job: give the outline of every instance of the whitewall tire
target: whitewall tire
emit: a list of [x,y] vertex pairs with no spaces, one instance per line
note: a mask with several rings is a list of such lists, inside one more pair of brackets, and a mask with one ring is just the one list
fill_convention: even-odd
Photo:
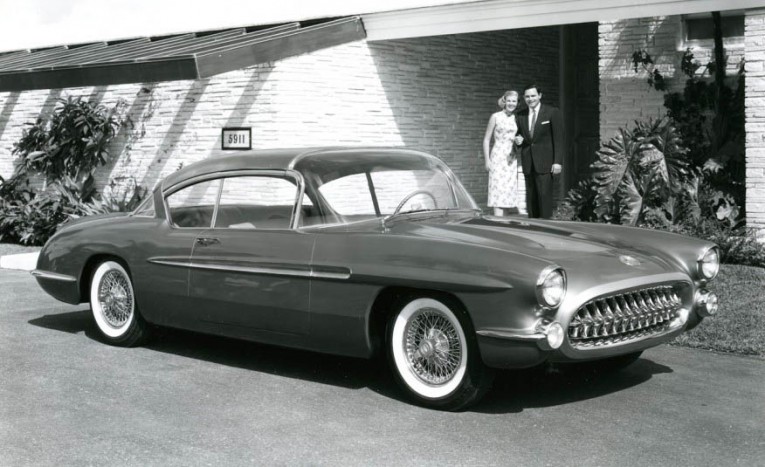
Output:
[[442,301],[431,297],[418,297],[407,301],[389,322],[387,345],[389,361],[395,377],[408,396],[422,405],[443,410],[462,410],[478,400],[488,388],[491,382],[490,372],[481,361],[472,327],[466,316],[455,307],[451,308]]
[[115,261],[110,260],[100,263],[94,272],[90,284],[90,301],[93,317],[102,338],[109,344],[123,346],[133,346],[139,344],[146,336],[146,325],[139,313],[135,301],[135,295],[130,275],[122,265]]

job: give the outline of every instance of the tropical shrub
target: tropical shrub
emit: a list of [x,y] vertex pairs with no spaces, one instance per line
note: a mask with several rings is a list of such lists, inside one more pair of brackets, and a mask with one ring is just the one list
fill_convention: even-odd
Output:
[[28,173],[36,173],[42,175],[46,182],[53,182],[67,176],[77,179],[86,178],[92,175],[97,167],[105,164],[108,158],[108,146],[118,131],[120,124],[118,112],[124,104],[120,102],[117,106],[108,109],[102,105],[94,105],[77,97],[60,98],[58,106],[49,120],[39,119],[24,131],[20,140],[14,144],[13,154],[18,155],[16,176],[22,176]]
[[[109,212],[129,210],[137,206],[146,191],[136,185],[122,198],[112,195],[110,190],[104,196],[96,193],[94,172],[109,160],[108,146],[116,135],[122,123],[119,116],[124,103],[120,102],[112,108],[92,104],[78,97],[61,99],[49,120],[39,119],[25,130],[21,138],[14,146],[13,152],[18,157],[13,176],[7,180],[0,179],[0,240],[32,245],[41,245],[64,223],[73,218]],[[42,189],[35,189],[30,180],[34,175],[42,179]]]
[[558,217],[572,219],[633,225],[656,224],[668,227],[685,215],[698,214],[697,203],[693,190],[695,175],[688,165],[687,151],[681,144],[678,134],[666,119],[658,120],[636,121],[634,128],[620,129],[616,135],[603,145],[596,154],[597,159],[591,166],[593,172],[590,179],[580,182],[579,186],[569,192],[558,211]]
[[720,246],[722,260],[729,263],[765,266],[765,245],[757,241],[756,232],[745,227],[745,147],[744,102],[745,78],[743,63],[739,67],[734,89],[729,85],[735,81],[725,77],[726,59],[723,48],[719,13],[713,13],[715,28],[714,61],[704,66],[695,60],[691,49],[686,50],[679,67],[687,78],[683,92],[667,92],[667,81],[655,67],[653,59],[646,51],[638,50],[631,57],[635,72],[642,70],[648,73],[648,86],[663,92],[667,118],[659,121],[636,121],[634,129],[622,129],[610,140],[602,145],[592,166],[593,175],[570,191],[556,212],[557,218],[627,224],[668,230],[711,240]]

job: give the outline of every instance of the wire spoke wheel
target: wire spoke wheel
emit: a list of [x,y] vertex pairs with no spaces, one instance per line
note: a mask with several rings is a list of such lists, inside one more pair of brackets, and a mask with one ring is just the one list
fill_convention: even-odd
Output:
[[472,325],[467,314],[451,300],[443,301],[425,296],[407,301],[400,310],[391,317],[388,324],[387,344],[388,358],[395,378],[411,399],[424,406],[445,410],[462,410],[479,399],[490,386],[493,373],[486,368],[480,357]]
[[94,271],[90,285],[90,302],[94,320],[104,340],[113,345],[128,346],[136,345],[144,339],[147,333],[145,323],[137,310],[133,285],[130,275],[122,265],[115,261],[104,261]]
[[426,384],[438,385],[446,383],[453,378],[459,368],[463,349],[463,344],[453,324],[438,310],[425,308],[417,311],[408,324],[405,331],[404,345],[407,358],[412,372]]
[[107,323],[114,328],[118,328],[122,326],[130,319],[134,305],[132,290],[125,275],[119,270],[114,269],[108,271],[101,279],[98,290],[99,300],[101,305],[102,313]]

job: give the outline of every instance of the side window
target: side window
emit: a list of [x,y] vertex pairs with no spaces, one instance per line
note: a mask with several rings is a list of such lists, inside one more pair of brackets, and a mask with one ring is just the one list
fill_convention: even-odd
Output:
[[154,192],[147,193],[147,198],[137,207],[133,213],[134,216],[147,217],[154,217],[156,214],[154,204]]
[[215,224],[215,228],[260,229],[289,229],[292,215],[298,192],[296,184],[292,180],[273,176],[238,176],[224,179],[218,212]]
[[198,183],[184,188],[168,196],[166,200],[171,221],[174,226],[188,228],[201,228],[210,227],[212,224],[214,209],[220,185],[220,180],[216,179]]

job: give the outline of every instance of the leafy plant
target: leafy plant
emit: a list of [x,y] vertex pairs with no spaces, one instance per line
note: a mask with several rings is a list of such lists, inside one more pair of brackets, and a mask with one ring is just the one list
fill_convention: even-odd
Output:
[[15,175],[19,176],[29,173],[37,173],[42,175],[47,183],[58,180],[65,176],[77,179],[89,177],[98,166],[105,164],[108,158],[108,146],[119,128],[118,111],[122,103],[110,109],[100,105],[94,105],[76,96],[60,100],[50,120],[39,119],[23,132],[22,138],[14,146],[13,153],[18,156],[18,168]]
[[650,54],[646,50],[640,49],[632,53],[631,59],[635,73],[639,72],[641,68],[648,73],[647,82],[649,86],[654,88],[659,91],[666,90],[667,86],[666,80],[659,70],[655,66],[655,64]]
[[[22,138],[14,145],[13,153],[19,157],[12,177],[7,180],[0,178],[0,240],[33,245],[43,244],[64,223],[73,218],[109,212],[130,210],[138,204],[146,191],[140,187],[133,186],[129,196],[114,196],[111,189],[104,196],[96,192],[94,174],[97,168],[105,164],[109,158],[108,147],[120,127],[119,115],[124,104],[121,100],[115,107],[108,109],[100,105],[94,105],[78,97],[61,100],[49,120],[39,119],[23,132]],[[30,182],[31,175],[40,175],[43,179],[42,189],[38,191]]]
[[765,244],[758,241],[756,231],[741,225],[733,225],[724,219],[704,218],[695,224],[689,223],[679,225],[671,230],[675,232],[706,239],[717,244],[720,249],[721,261],[725,263],[765,267]]
[[[667,110],[668,120],[636,122],[634,129],[622,129],[609,141],[602,145],[592,166],[593,176],[570,191],[556,213],[557,218],[629,224],[674,231],[710,240],[720,245],[723,262],[751,265],[765,266],[765,244],[758,242],[754,231],[746,228],[744,221],[745,183],[745,145],[744,108],[745,77],[743,64],[739,67],[735,89],[730,87],[725,74],[726,67],[719,13],[713,13],[715,28],[714,61],[704,66],[696,60],[691,49],[685,51],[679,67],[687,78],[683,91],[664,94],[664,105]],[[664,78],[655,79],[654,60],[647,52],[640,50],[631,54],[635,73],[642,68],[649,73],[649,85],[660,91],[666,90]]]
[[[609,141],[603,144],[597,154],[597,160],[592,164],[593,174],[590,180],[582,182],[577,188],[569,192],[558,215],[577,219],[634,225],[652,223],[668,225],[677,220],[680,205],[688,206],[694,203],[692,188],[693,174],[689,167],[685,148],[681,144],[678,134],[666,119],[658,120],[636,121],[633,129],[622,129]],[[682,210],[686,213],[694,211]]]

